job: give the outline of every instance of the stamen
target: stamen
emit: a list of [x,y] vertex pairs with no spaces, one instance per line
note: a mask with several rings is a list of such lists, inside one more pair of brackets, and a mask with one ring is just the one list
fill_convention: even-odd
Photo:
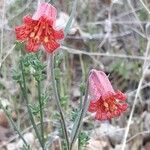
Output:
[[38,26],[35,26],[34,29],[36,32],[38,30]]
[[49,42],[49,40],[47,36],[44,37],[44,42],[47,43]]
[[38,41],[40,40],[39,36],[35,36],[35,40]]
[[109,107],[108,103],[105,102],[103,103],[104,107],[108,108]]
[[31,32],[30,35],[31,39],[32,38],[35,36],[35,32]]
[[116,106],[114,105],[113,105],[109,108],[111,112],[115,111],[116,110]]

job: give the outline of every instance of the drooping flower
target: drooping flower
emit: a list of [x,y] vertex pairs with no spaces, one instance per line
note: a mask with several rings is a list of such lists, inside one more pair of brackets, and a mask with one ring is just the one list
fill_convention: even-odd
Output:
[[56,8],[51,5],[52,4],[45,3],[41,3],[38,8],[37,10],[31,18],[29,15],[28,15],[23,18],[23,23],[21,26],[17,26],[15,29],[16,33],[16,39],[21,42],[26,42],[26,50],[29,52],[34,52],[38,51],[39,46],[42,45],[44,46],[45,50],[49,53],[51,53],[57,49],[60,45],[57,41],[64,38],[64,34],[63,29],[57,30],[55,29],[55,25],[57,12]]
[[115,92],[107,76],[104,72],[93,69],[89,77],[90,94],[92,98],[92,99],[90,102],[89,108],[88,111],[94,113],[96,113],[95,118],[95,119],[100,120],[107,120],[116,117],[120,116],[123,112],[127,109],[128,105],[125,101],[127,97],[126,96],[125,94],[120,91],[119,90]]

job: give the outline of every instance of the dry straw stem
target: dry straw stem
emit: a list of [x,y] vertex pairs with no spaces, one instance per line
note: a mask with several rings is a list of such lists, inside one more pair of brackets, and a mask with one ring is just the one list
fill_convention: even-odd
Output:
[[143,32],[144,32],[143,26],[142,26],[140,21],[136,13],[135,12],[134,8],[131,3],[131,0],[127,0],[128,4],[130,7],[136,19],[137,20],[140,27]]
[[148,68],[148,65],[146,65],[149,51],[150,47],[150,40],[148,39],[147,47],[146,50],[145,59],[143,65],[143,69],[142,76],[139,82],[138,87],[136,92],[135,97],[132,108],[129,118],[126,129],[123,141],[122,149],[120,150],[125,150],[126,143],[130,127],[131,123],[135,108],[138,98],[138,97],[140,93],[141,88],[144,78],[146,72]]
[[3,42],[4,30],[4,26],[5,12],[5,6],[6,8],[5,4],[6,2],[7,1],[3,0],[3,5],[2,14],[1,27],[1,38],[0,45],[1,43],[0,50],[0,61],[1,61],[3,53]]
[[0,69],[2,65],[10,54],[11,54],[14,49],[16,45],[15,44],[8,50],[7,51],[7,52],[3,59],[1,60],[0,61]]
[[[13,19],[17,17],[21,14],[28,8],[29,8],[29,7],[33,2],[34,0],[29,1],[26,5],[23,6],[25,7],[20,7],[22,8],[18,10],[20,11],[9,19],[8,18],[8,22],[12,21]],[[7,0],[3,0],[5,1]],[[5,25],[5,24],[4,23],[4,25]]]
[[150,12],[146,5],[145,4],[142,0],[139,0],[147,12],[150,14]]
[[146,60],[150,60],[150,58],[147,57],[147,58],[143,56],[137,56],[133,55],[135,56],[129,55],[119,54],[109,53],[111,54],[107,53],[103,53],[93,52],[88,52],[85,50],[79,50],[64,46],[61,46],[62,49],[68,51],[69,53],[76,54],[84,54],[90,56],[103,56],[110,57],[125,58],[130,58],[131,59],[144,60],[142,61]]

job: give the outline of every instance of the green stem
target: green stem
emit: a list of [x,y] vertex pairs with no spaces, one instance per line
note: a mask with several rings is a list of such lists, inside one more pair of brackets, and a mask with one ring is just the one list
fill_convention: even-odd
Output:
[[26,147],[24,147],[28,150],[29,148],[27,147],[29,147],[27,143],[19,130],[12,119],[9,112],[8,112],[2,104],[0,101],[0,105],[3,110],[10,121],[12,125],[15,130],[15,132],[16,130],[19,136],[22,140],[24,143]]
[[[78,150],[82,149],[81,148],[81,139],[80,138],[81,130],[79,131],[78,140]],[[80,100],[80,104],[79,113],[81,110],[83,105],[82,96],[83,98],[83,93],[81,92]]]
[[81,140],[80,136],[81,132],[79,132],[78,139],[78,150],[81,150]]
[[69,139],[67,131],[67,129],[65,121],[63,112],[61,107],[60,100],[58,93],[58,91],[55,78],[54,67],[54,56],[55,55],[51,54],[51,59],[50,57],[51,63],[51,74],[52,84],[54,92],[55,100],[60,114],[60,118],[62,119],[60,119],[63,132],[63,134],[64,134],[67,145],[67,150],[69,150],[70,145],[69,144]]
[[38,95],[40,110],[40,116],[41,128],[41,132],[42,142],[44,146],[44,141],[45,143],[44,138],[44,131],[43,118],[43,105],[41,97],[41,84],[39,80],[38,83]]
[[89,85],[89,81],[87,81],[87,83],[85,95],[83,106],[77,117],[77,119],[75,121],[72,132],[71,133],[71,140],[70,149],[68,150],[72,150],[73,145],[77,138],[80,132],[80,130],[82,126],[83,117],[84,117],[88,108],[89,104],[88,95]]
[[29,115],[30,119],[36,134],[42,148],[44,150],[44,144],[43,146],[44,142],[43,144],[39,133],[36,125],[34,120],[32,112],[29,105],[29,102],[27,94],[27,90],[25,78],[25,74],[23,65],[22,61],[20,61],[21,69],[22,73],[23,85],[23,87],[20,82],[20,86],[24,99],[25,100]]

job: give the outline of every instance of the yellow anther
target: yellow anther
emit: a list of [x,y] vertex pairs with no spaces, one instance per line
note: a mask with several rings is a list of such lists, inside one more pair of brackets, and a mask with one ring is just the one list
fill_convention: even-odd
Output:
[[33,32],[31,32],[30,35],[31,38],[35,36],[35,33]]
[[108,103],[105,102],[103,103],[104,107],[108,108],[109,107]]
[[109,108],[111,112],[115,111],[116,110],[116,106],[114,105],[113,105]]
[[38,29],[37,25],[36,27],[35,25],[34,30],[37,31]]
[[44,42],[46,43],[50,41],[49,40],[47,36],[44,38]]
[[40,40],[39,36],[35,36],[35,40],[38,41]]

